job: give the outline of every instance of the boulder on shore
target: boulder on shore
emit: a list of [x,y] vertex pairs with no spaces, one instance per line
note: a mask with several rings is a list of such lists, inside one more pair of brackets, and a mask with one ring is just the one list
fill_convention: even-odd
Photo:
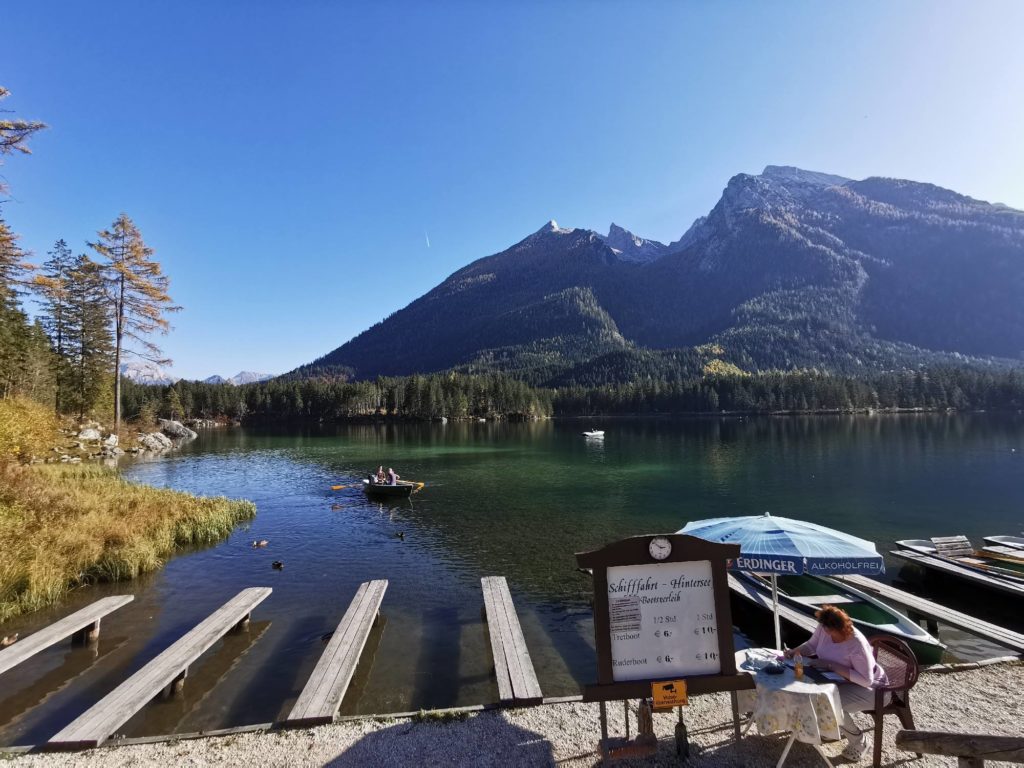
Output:
[[118,436],[115,434],[110,434],[107,438],[103,440],[103,445],[108,448],[112,448],[118,446]]
[[102,439],[102,435],[98,428],[89,426],[80,431],[77,436],[78,440],[89,441],[99,441]]
[[194,439],[198,436],[196,432],[188,428],[178,421],[159,419],[159,426],[164,435],[174,439],[185,439],[189,440]]
[[145,434],[138,438],[138,443],[143,449],[156,452],[167,450],[173,447],[173,442],[165,435],[160,432],[152,432],[154,433]]

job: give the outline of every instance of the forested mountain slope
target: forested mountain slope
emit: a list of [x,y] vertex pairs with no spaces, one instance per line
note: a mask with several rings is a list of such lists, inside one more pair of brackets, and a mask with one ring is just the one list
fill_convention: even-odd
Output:
[[733,176],[716,206],[670,246],[640,238],[614,225],[607,237],[588,230],[560,228],[553,222],[504,252],[472,262],[416,301],[295,374],[342,373],[358,378],[443,370],[507,370],[537,383],[622,381],[641,372],[666,378],[697,373],[708,363],[707,349],[722,348],[716,355],[748,371],[813,367],[845,372],[895,369],[931,363],[1015,364],[1024,358],[1024,212],[983,202],[929,184],[882,178],[859,180],[771,165],[762,174]]

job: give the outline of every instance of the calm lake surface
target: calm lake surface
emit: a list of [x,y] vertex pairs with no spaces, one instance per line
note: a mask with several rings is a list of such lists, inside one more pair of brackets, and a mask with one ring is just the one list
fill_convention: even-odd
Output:
[[[351,426],[328,430],[280,433],[238,429],[211,430],[167,457],[123,463],[125,475],[135,481],[200,493],[254,499],[258,516],[219,545],[175,556],[162,571],[131,583],[83,588],[62,606],[4,626],[26,634],[105,594],[133,593],[135,602],[106,618],[97,648],[55,647],[0,678],[0,744],[43,742],[243,587],[267,585],[275,591],[255,612],[249,632],[227,637],[191,668],[183,697],[151,704],[122,730],[127,735],[187,732],[276,720],[288,712],[361,581],[389,579],[380,622],[367,648],[341,713],[383,713],[496,701],[479,578],[506,575],[545,695],[571,695],[596,676],[589,578],[576,571],[573,554],[631,535],[679,530],[689,519],[770,512],[830,525],[877,542],[886,552],[896,539],[965,533],[980,544],[980,536],[1024,530],[1024,416],[1002,414],[617,421]],[[330,492],[332,484],[355,482],[382,463],[427,486],[410,500],[386,504],[367,501],[358,487]],[[963,609],[1023,630],[1019,605],[926,584],[914,588]],[[956,658],[1000,656],[1005,651],[944,627],[941,633]],[[770,616],[736,611],[738,627],[753,643],[771,643]],[[895,559],[887,558],[890,582],[910,578]],[[580,433],[594,425],[608,430],[603,442],[587,441]],[[251,541],[266,538],[270,546],[253,550]]]

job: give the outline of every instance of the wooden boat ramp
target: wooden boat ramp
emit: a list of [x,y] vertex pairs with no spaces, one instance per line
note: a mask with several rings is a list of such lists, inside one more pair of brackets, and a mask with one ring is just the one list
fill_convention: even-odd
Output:
[[[190,666],[229,632],[247,628],[252,612],[273,592],[270,587],[245,588],[52,737],[40,749],[71,750],[100,746],[156,697],[174,695],[184,687]],[[381,609],[388,581],[376,580],[361,584],[295,704],[284,720],[271,727],[292,727],[334,722]],[[504,576],[482,578],[483,612],[488,628],[501,707],[540,703],[544,699]],[[130,595],[103,598],[0,651],[0,675],[69,636],[76,642],[96,641],[101,618],[135,599]]]

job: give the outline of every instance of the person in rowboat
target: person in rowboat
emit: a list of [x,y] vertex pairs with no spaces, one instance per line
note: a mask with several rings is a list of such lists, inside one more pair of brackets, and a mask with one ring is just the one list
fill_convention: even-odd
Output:
[[809,662],[816,668],[834,672],[848,681],[838,685],[844,713],[842,730],[848,741],[843,756],[857,761],[869,748],[865,735],[850,715],[874,708],[875,702],[874,688],[888,683],[885,672],[877,663],[867,639],[853,624],[846,612],[832,605],[825,605],[814,614],[819,624],[810,639],[799,647],[783,652],[787,659],[799,654],[805,657],[817,656]]
[[389,468],[387,474],[387,485],[397,485],[398,481],[401,478],[394,472],[393,468]]
[[378,468],[376,475],[376,483],[380,484],[384,484],[388,481],[384,470],[382,464]]

